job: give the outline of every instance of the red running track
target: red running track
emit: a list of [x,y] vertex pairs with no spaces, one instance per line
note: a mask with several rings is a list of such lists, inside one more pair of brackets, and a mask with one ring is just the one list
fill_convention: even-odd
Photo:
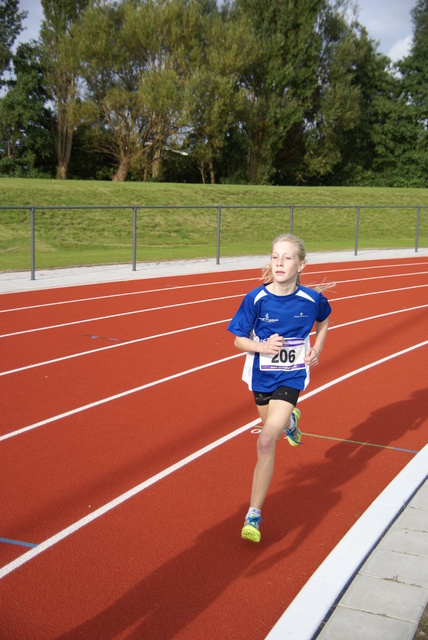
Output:
[[226,326],[247,290],[259,284],[259,271],[195,275],[0,295],[0,357],[2,518],[0,528],[0,638],[17,640],[74,639],[149,639],[264,638],[307,580],[374,499],[426,444],[428,261],[415,259],[317,265],[306,268],[304,284],[319,282],[325,277],[338,284],[329,296],[333,309],[329,333],[319,367],[312,369],[310,386],[300,400],[305,447],[291,448],[285,440],[278,443],[275,473],[263,511],[262,542],[256,546],[239,538],[248,502],[256,452],[257,414],[251,395],[240,379],[244,357],[236,352]]

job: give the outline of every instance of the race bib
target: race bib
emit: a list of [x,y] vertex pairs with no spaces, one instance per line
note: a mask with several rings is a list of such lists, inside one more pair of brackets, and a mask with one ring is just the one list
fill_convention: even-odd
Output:
[[294,338],[285,338],[283,346],[277,354],[270,355],[259,353],[259,366],[261,371],[276,371],[280,370],[285,371],[292,371],[306,368],[305,367],[304,359],[306,351],[304,339]]

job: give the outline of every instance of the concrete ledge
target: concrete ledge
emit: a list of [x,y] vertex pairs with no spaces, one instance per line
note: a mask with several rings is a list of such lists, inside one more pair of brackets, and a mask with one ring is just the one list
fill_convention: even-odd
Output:
[[[312,576],[287,609],[267,636],[265,640],[282,640],[286,639],[305,640],[312,640],[318,633],[323,622],[351,582],[360,568],[372,552],[382,537],[396,519],[403,511],[413,496],[427,479],[428,459],[428,446],[427,444],[384,490],[337,545]],[[341,637],[352,637],[345,634]]]

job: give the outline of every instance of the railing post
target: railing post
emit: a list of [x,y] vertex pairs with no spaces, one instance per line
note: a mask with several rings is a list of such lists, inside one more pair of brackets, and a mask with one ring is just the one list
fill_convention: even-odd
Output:
[[290,224],[289,233],[292,234],[293,232],[293,227],[294,209],[294,205],[291,205],[290,208]]
[[220,263],[220,237],[221,217],[221,206],[218,206],[217,211],[217,245],[216,260],[216,264],[219,265]]
[[358,248],[359,228],[359,224],[360,210],[360,206],[357,206],[356,228],[355,239],[355,246],[354,255],[356,256],[358,252]]
[[31,206],[30,213],[30,218],[31,240],[31,280],[35,280],[35,208]]
[[137,207],[133,207],[133,265],[132,270],[136,272],[136,258],[137,236]]
[[416,235],[415,246],[415,252],[418,252],[419,231],[420,225],[420,206],[418,206],[417,213]]

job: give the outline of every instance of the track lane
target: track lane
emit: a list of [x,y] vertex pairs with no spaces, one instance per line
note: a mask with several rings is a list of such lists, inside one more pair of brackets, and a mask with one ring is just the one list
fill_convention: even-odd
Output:
[[[143,308],[159,305],[165,306],[166,303],[175,304],[185,301],[190,302],[209,297],[210,292],[214,298],[220,290],[223,295],[244,295],[251,287],[260,283],[260,272],[256,270],[245,272],[247,277],[232,276],[237,272],[228,273],[229,278],[202,285],[194,275],[195,280],[185,285],[174,284],[176,279],[167,280],[172,284],[168,287],[155,286],[150,289],[150,281],[145,288],[131,293],[127,291],[127,283],[123,283],[123,291],[110,296],[98,294],[98,289],[104,285],[93,285],[93,295],[88,298],[72,298],[64,301],[63,294],[56,305],[54,301],[47,303],[14,305],[14,294],[7,294],[2,298],[1,321],[4,333],[45,327],[45,318],[55,318],[56,324],[88,320],[86,313],[95,318],[99,315],[107,315],[113,307],[123,313],[139,312]],[[426,270],[420,271],[414,267],[406,269],[404,264],[395,273],[388,269],[375,269],[356,278],[354,269],[350,270],[326,269],[320,271],[314,270],[304,274],[303,282],[310,285],[312,278],[324,277],[341,275],[341,278],[333,277],[334,281],[341,283],[361,283],[365,286],[366,282],[387,280],[393,278],[403,278],[403,285],[409,277],[422,277],[426,283]],[[30,327],[25,324],[26,320],[32,323]],[[42,306],[49,303],[50,307]]]
[[[0,582],[0,592],[6,596],[7,621],[14,626],[17,619],[50,637],[84,637],[100,637],[107,628],[112,637],[130,637],[205,638],[207,626],[215,619],[218,627],[230,630],[231,637],[247,637],[242,620],[252,616],[259,622],[253,636],[263,638],[284,609],[322,560],[370,503],[412,456],[408,453],[307,437],[305,447],[294,451],[283,442],[278,450],[276,475],[266,503],[263,533],[265,544],[259,547],[246,545],[238,538],[249,487],[256,436],[249,432],[144,492],[35,559]],[[325,408],[327,419],[324,427],[331,428],[331,415],[337,414],[338,390],[333,388],[321,396],[308,399],[302,409],[305,419]],[[408,395],[401,412],[406,415],[409,403],[414,404],[410,376],[405,387],[396,369],[385,363],[383,374],[389,379],[391,398],[399,391]],[[381,396],[369,393],[378,378],[378,371],[365,372],[362,388],[367,398],[366,415],[377,420],[376,412],[382,409]],[[360,398],[361,388],[349,379],[341,390],[352,407]],[[362,434],[374,427],[365,419],[363,424],[354,412],[354,418],[345,418],[350,432]],[[37,586],[41,571],[53,590],[41,591]],[[407,437],[406,425],[401,423],[401,433],[393,431],[398,440]],[[22,615],[17,618],[16,597],[18,592]],[[385,416],[386,420],[397,411],[394,405]],[[414,359],[405,355],[414,370]],[[419,427],[419,442],[424,441]]]
[[[168,305],[159,310],[147,308],[144,313],[139,312],[136,316],[130,315],[111,317],[105,316],[100,319],[75,324],[58,326],[52,325],[41,332],[36,329],[32,332],[4,337],[0,340],[0,352],[3,372],[35,362],[52,359],[81,351],[95,350],[98,345],[120,344],[152,333],[155,324],[159,334],[171,327],[171,320],[176,320],[178,328],[189,326],[189,318],[194,324],[218,321],[219,317],[228,318],[232,316],[241,298],[240,294],[237,298],[192,304],[186,317],[186,306],[170,309],[173,315],[166,313]],[[328,293],[331,302],[342,302],[356,295],[356,310],[360,318],[363,305],[369,310],[376,304],[382,305],[389,304],[385,311],[396,306],[396,294],[402,295],[404,289],[407,297],[406,306],[421,304],[428,300],[428,285],[414,284],[409,288],[381,289],[370,290],[363,294],[359,294],[347,284],[338,284],[333,292]],[[336,307],[335,312],[346,309],[346,305],[342,304]],[[342,316],[338,315],[333,321],[340,322]]]
[[[154,394],[149,395],[150,404],[141,404],[141,400],[115,402],[111,407],[100,407],[44,427],[36,432],[24,434],[24,444],[19,437],[3,444],[6,458],[12,466],[9,473],[8,464],[4,471],[6,475],[4,486],[15,508],[10,510],[11,528],[7,535],[11,537],[19,537],[13,523],[15,518],[25,513],[25,508],[18,496],[27,496],[30,513],[27,518],[28,522],[46,521],[48,512],[54,514],[55,523],[64,494],[68,495],[66,503],[71,508],[74,504],[73,495],[80,502],[79,486],[87,487],[87,502],[93,506],[92,489],[96,487],[95,495],[99,495],[101,476],[106,489],[115,492],[118,481],[137,483],[141,480],[139,473],[156,473],[166,460],[173,462],[171,457],[188,455],[195,441],[202,447],[209,443],[214,434],[220,437],[234,428],[232,421],[243,414],[254,419],[254,408],[248,402],[248,395],[242,385],[238,392],[228,388],[229,398],[222,387],[222,405],[218,404],[217,396],[208,399],[205,395],[201,404],[193,403],[192,408],[186,408],[188,382],[177,380],[181,385],[183,393],[175,389],[176,396],[171,395],[172,405],[169,411],[163,406],[161,423],[159,419],[158,404],[166,391],[159,387]],[[209,389],[216,377],[218,381],[224,376],[223,366],[221,372],[205,371],[192,385],[203,383],[201,387]],[[49,492],[49,499],[54,499],[54,504],[49,503],[42,518],[31,512],[35,505],[40,505],[46,500],[42,489],[49,483],[53,484]],[[35,483],[31,483],[31,467],[35,464],[46,472],[40,472]],[[73,455],[66,460],[58,452],[73,451]],[[312,384],[316,389],[323,381],[315,378]],[[240,365],[235,375],[240,374],[241,364],[238,360],[232,366]],[[144,411],[144,422],[138,412],[142,406]],[[109,501],[109,494],[102,493],[102,500]],[[233,404],[237,397],[240,401],[237,409]],[[22,539],[34,541],[34,537],[28,536]],[[51,428],[55,428],[55,438],[52,437]],[[95,466],[89,463],[94,459],[98,460]],[[40,452],[41,457],[35,456],[34,451]],[[134,450],[134,464],[130,454]],[[155,429],[146,427],[155,423]],[[3,525],[7,527],[8,515]]]
[[[0,379],[4,396],[2,433],[8,433],[83,405],[139,387],[214,360],[230,357],[237,352],[231,352],[231,338],[225,330],[226,322],[192,331],[189,337],[185,333],[173,336],[167,335],[155,340],[131,345],[122,349],[116,349],[93,353],[83,361],[76,359],[27,370]],[[398,346],[404,348],[412,342],[412,335],[422,335],[425,327],[426,308],[417,308],[396,315],[376,316],[360,325],[340,326],[334,323],[329,332],[336,344],[334,370],[329,370],[329,349],[323,355],[323,370],[332,377],[339,371],[342,375],[348,367],[357,368],[361,351],[369,350],[378,342],[385,347],[384,354]],[[28,396],[34,398],[32,403],[25,402]],[[16,412],[16,406],[21,406],[20,412]],[[397,341],[396,332],[402,334]],[[68,391],[64,399],[64,390]]]
[[[318,562],[320,539],[324,539],[323,545],[330,545],[330,537],[338,534],[344,518],[346,523],[356,515],[348,516],[347,501],[343,499],[347,491],[357,511],[360,504],[367,499],[367,492],[377,495],[377,484],[385,480],[376,476],[379,475],[379,466],[394,478],[402,461],[398,454],[409,456],[412,453],[386,450],[375,447],[370,448],[377,451],[367,453],[368,446],[325,441],[326,437],[343,437],[344,429],[339,429],[339,420],[332,421],[331,416],[337,414],[338,402],[342,408],[346,405],[344,420],[351,436],[358,438],[370,431],[372,438],[383,433],[377,426],[397,415],[405,418],[394,420],[392,432],[382,441],[387,442],[387,447],[405,440],[407,446],[402,448],[417,447],[426,424],[415,408],[426,397],[426,389],[417,387],[417,380],[423,379],[424,360],[419,361],[419,356],[403,356],[403,360],[410,360],[405,369],[394,366],[389,374],[389,365],[381,365],[385,367],[383,377],[365,372],[358,377],[368,377],[369,383],[362,386],[356,383],[357,377],[343,383],[330,392],[323,392],[323,401],[315,404],[316,396],[307,398],[301,410],[304,412],[303,431],[309,420],[323,433],[316,433],[305,440],[313,440],[316,444],[311,445],[311,455],[314,454],[313,476],[308,476],[312,467],[294,469],[292,461],[287,467],[287,476],[279,476],[281,501],[272,501],[272,507],[284,508],[284,495],[291,497],[291,502],[286,504],[286,513],[293,517],[292,534],[284,548],[278,548],[282,534],[275,532],[278,526],[278,509],[272,508],[272,517],[263,529],[264,540],[269,542],[269,551],[266,556],[257,549],[257,561],[245,568],[238,562],[233,565],[237,569],[236,577],[227,565],[228,575],[233,577],[229,582],[227,577],[224,580],[215,566],[213,576],[212,553],[218,551],[219,539],[223,540],[227,554],[234,545],[242,523],[242,510],[246,508],[253,462],[245,468],[247,475],[244,479],[242,459],[247,449],[243,446],[243,438],[250,437],[248,455],[254,457],[254,438],[250,433],[239,438],[239,447],[230,454],[230,464],[226,464],[228,483],[218,479],[220,469],[224,468],[224,460],[211,464],[196,473],[196,478],[182,489],[186,494],[184,497],[180,493],[180,485],[165,483],[165,493],[171,501],[170,507],[154,498],[147,507],[131,517],[129,537],[127,531],[123,536],[124,516],[111,526],[110,516],[105,516],[104,525],[99,528],[95,523],[86,529],[97,532],[81,539],[90,546],[83,550],[80,542],[72,553],[73,561],[62,554],[56,556],[57,549],[49,551],[56,557],[52,584],[57,587],[57,593],[42,593],[45,598],[45,609],[37,611],[36,603],[43,598],[39,588],[37,572],[33,574],[28,567],[19,569],[25,577],[18,587],[22,591],[23,612],[26,620],[34,624],[34,629],[44,634],[43,637],[58,637],[51,634],[73,629],[88,633],[88,638],[94,629],[100,631],[107,628],[117,630],[115,637],[139,637],[142,631],[152,630],[153,633],[176,634],[164,637],[205,638],[207,625],[214,622],[229,625],[232,633],[240,634],[236,620],[247,619],[250,611],[253,615],[260,603],[262,606],[255,617],[265,620],[265,607],[272,604],[272,609],[277,609],[276,595],[268,588],[261,599],[256,586],[261,580],[275,585],[284,602],[290,594],[283,584],[283,575],[287,575],[294,585],[300,580],[306,581],[305,577],[312,561]],[[221,384],[224,380],[234,380],[230,388],[231,402],[221,399],[224,414],[233,406],[235,426],[243,411],[254,411],[247,393],[238,383],[242,364],[239,359],[231,363],[231,370],[227,376],[220,379]],[[341,346],[343,358],[330,353],[330,344],[333,350],[333,335],[339,335],[343,328],[329,334],[328,348],[323,355],[322,367],[314,370],[310,390],[327,378],[326,367],[329,367],[329,375],[335,373],[349,354],[349,342],[356,351],[359,345],[352,341],[354,333],[348,333],[348,341]],[[145,535],[143,544],[141,542],[141,522],[158,520],[158,505],[163,504],[162,521],[165,526],[150,534],[157,540],[153,551],[153,559],[163,550],[163,564],[155,564],[147,574],[141,575],[147,556],[144,553],[151,548],[151,536]],[[101,464],[105,455],[105,469],[109,469],[108,457],[111,456],[110,463],[118,457],[117,435],[115,436],[113,430],[105,446],[103,440],[99,437],[98,444],[101,446],[94,450],[89,436],[83,442],[88,445],[86,453],[88,466],[95,457]],[[373,388],[379,388],[383,396],[385,388],[390,389],[394,399],[405,396],[407,387],[403,386],[403,371],[411,372],[404,376],[406,384],[413,390],[416,384],[415,396],[410,390],[403,404],[388,401],[392,405],[392,414],[389,412],[387,398],[385,406],[373,405],[373,410],[365,414],[364,420],[356,421],[361,412],[362,402],[368,411],[371,405],[366,402],[373,396]],[[86,605],[82,602],[81,610],[70,611],[69,600],[76,600],[77,580],[74,579],[76,557],[82,558],[77,571],[81,584],[94,585],[94,597],[89,592],[80,599],[85,600]],[[180,535],[182,535],[187,546],[203,530],[209,532],[199,554],[199,544],[188,546],[181,551],[177,548],[177,536],[171,536],[171,527],[167,526],[178,519]],[[160,396],[160,404],[154,403],[149,415],[153,415],[154,422],[159,414],[159,406],[171,413],[171,424],[189,411],[184,401],[182,414],[178,411],[179,405],[175,404],[173,395],[170,398],[172,406],[166,409],[165,400]],[[112,493],[116,487],[115,480],[123,481],[124,486],[133,481],[135,470],[127,476],[126,481],[120,477],[120,470],[113,468],[112,476],[106,483],[110,486],[103,487],[106,496]],[[364,347],[370,347],[371,354],[379,341],[384,340],[382,332],[365,335],[360,351],[365,353]],[[209,381],[214,382],[208,371],[207,386],[203,394],[213,388],[213,409],[206,408],[206,402],[199,414],[208,410],[210,416],[219,404],[218,395],[215,394],[219,387],[215,385],[209,386]],[[35,518],[37,525],[44,517],[48,518],[51,511],[55,511],[55,499],[37,514],[30,512],[29,521]],[[228,516],[232,518],[228,535],[224,535],[224,527],[212,527],[213,512],[222,514],[219,523],[230,522]],[[65,483],[70,495],[73,490],[73,483],[78,478],[84,465],[81,468],[78,463],[74,470],[70,470],[69,484]],[[127,402],[121,405],[123,421],[119,425],[126,428],[127,421],[135,417]],[[202,568],[199,580],[189,583],[188,577],[181,575],[181,569],[189,568],[191,578],[193,577],[192,567]],[[104,412],[97,419],[98,435],[112,417],[111,412]],[[407,331],[414,340],[421,331],[426,333],[425,325],[418,320],[412,324],[413,332]],[[84,425],[70,424],[69,434],[75,429],[75,446],[79,444]],[[60,478],[63,472],[64,460],[55,460],[53,468]],[[197,495],[201,486],[204,486],[208,478],[212,483],[210,490],[203,494],[201,501]],[[314,516],[315,526],[308,531],[304,527],[315,508],[318,519]],[[83,492],[73,506],[78,511],[81,510],[85,495]],[[325,491],[327,487],[328,495],[316,491],[307,478],[317,477],[316,489]],[[355,448],[356,456],[343,454],[345,444]],[[183,399],[188,399],[189,384],[184,384],[180,388]],[[225,506],[228,502],[226,499],[232,493],[236,512]],[[69,583],[65,585],[58,584],[63,567]],[[194,438],[199,438],[202,430],[195,429],[188,439],[190,445]],[[227,421],[227,418],[220,418],[211,424],[211,431],[218,429],[218,423]],[[291,564],[284,564],[280,573],[273,570],[287,557]],[[335,465],[320,465],[320,458],[331,458]],[[40,489],[52,482],[52,474],[46,474],[46,481],[40,483]],[[67,510],[66,500],[58,498],[57,508]],[[31,463],[31,449],[36,450],[40,445],[37,438],[29,449],[29,459]],[[51,576],[51,569],[42,563],[39,570]],[[147,453],[147,461],[154,461],[153,449],[144,452]],[[147,586],[156,596],[145,600]],[[90,559],[96,556],[96,576],[93,571]],[[87,482],[86,497],[91,497],[91,482]],[[115,530],[116,536],[112,540],[104,531]],[[264,602],[256,602],[247,593],[257,593],[258,599]],[[33,585],[34,602],[32,605],[30,593],[26,591]],[[299,497],[303,499],[296,501],[294,488],[300,488]],[[167,575],[178,581],[173,589]],[[175,515],[175,508],[186,514],[181,518]],[[171,597],[158,601],[162,593],[169,593]],[[331,519],[331,515],[341,508],[339,520],[338,517]],[[33,507],[41,496],[34,492]],[[160,544],[159,535],[165,534],[165,544]],[[331,393],[333,400],[324,403],[324,398]],[[206,593],[211,577],[215,584]],[[301,510],[301,504],[310,504],[308,510]],[[119,538],[122,551],[118,555],[117,540]],[[73,516],[72,509],[68,511],[64,520]],[[59,622],[59,627],[54,627],[56,621],[65,614],[65,617]],[[330,435],[331,427],[337,428],[336,435]],[[340,481],[340,473],[347,474],[342,484]],[[144,493],[155,495],[154,487]],[[107,596],[103,587],[106,584],[110,585]],[[406,324],[394,327],[406,331]],[[47,528],[55,529],[55,523],[51,521]],[[226,611],[231,618],[218,616]],[[233,562],[228,555],[218,557]],[[60,545],[64,550],[69,543],[65,541]],[[133,447],[130,439],[124,449]],[[301,563],[301,555],[304,551],[304,568]],[[282,603],[274,623],[284,607]],[[310,407],[315,407],[313,415],[308,412]],[[325,417],[321,419],[321,410],[326,410]],[[163,433],[159,433],[159,442],[162,444]],[[409,422],[413,425],[409,432],[406,431]],[[266,518],[269,516],[268,503],[266,504]],[[318,488],[320,478],[326,482]],[[48,464],[49,456],[40,462]],[[205,509],[211,500],[212,509]],[[354,486],[354,476],[358,478],[358,483]],[[70,450],[70,446],[64,447],[64,452]],[[171,609],[171,602],[178,604]],[[133,568],[138,575],[134,579]],[[179,452],[171,449],[170,454]],[[126,465],[126,455],[122,461]],[[140,524],[135,524],[135,516]],[[248,596],[243,600],[243,592]],[[57,615],[57,607],[62,616]],[[267,620],[268,629],[272,626]],[[237,395],[241,398],[237,404]],[[189,602],[195,604],[189,608]],[[246,627],[240,621],[239,626]],[[53,448],[58,451],[58,444]],[[45,617],[48,611],[49,620]],[[321,447],[319,441],[324,440]],[[339,463],[343,457],[343,465]],[[140,602],[144,601],[143,609]],[[305,470],[305,474],[299,472]],[[233,524],[233,536],[232,536],[232,524]]]
[[[162,291],[167,292],[174,288],[204,287],[216,284],[239,282],[244,283],[260,279],[260,271],[264,265],[262,259],[260,269],[251,269],[218,273],[206,273],[181,276],[174,276],[145,279],[72,286],[13,293],[0,294],[0,313],[8,309],[15,309],[36,308],[41,305],[70,304],[83,301],[90,301],[102,297],[108,299],[119,298],[123,296],[143,294],[148,291]],[[338,279],[338,273],[351,279],[354,273],[359,273],[365,276],[378,273],[384,276],[397,270],[401,272],[413,272],[428,268],[428,260],[416,256],[410,260],[398,260],[366,261],[356,264],[352,262],[317,264],[313,265],[309,262],[305,269],[304,276],[335,276],[328,279],[334,281]]]

